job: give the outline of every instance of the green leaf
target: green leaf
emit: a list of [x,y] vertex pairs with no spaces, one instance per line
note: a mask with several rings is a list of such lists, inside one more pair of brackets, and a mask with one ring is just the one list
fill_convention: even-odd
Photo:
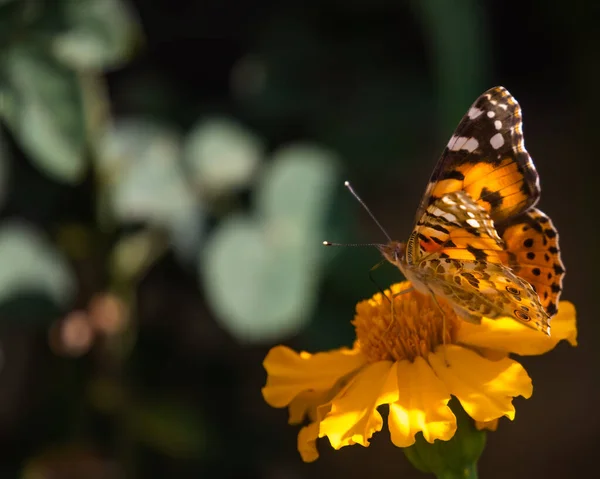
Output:
[[137,440],[165,454],[175,458],[191,458],[201,456],[206,449],[207,440],[202,421],[193,409],[172,400],[163,399],[136,405],[126,416],[132,431]]
[[294,224],[299,228],[315,229],[324,219],[328,212],[328,206],[337,181],[337,159],[334,154],[322,148],[307,144],[297,144],[280,149],[274,155],[273,162],[260,180],[260,184],[256,197],[256,206],[259,213],[267,220],[274,220]]
[[0,262],[3,266],[0,270],[0,304],[26,293],[41,293],[59,306],[67,306],[74,296],[76,285],[72,271],[63,256],[33,227],[16,221],[4,222],[0,228]]
[[66,31],[56,36],[52,43],[53,53],[65,64],[76,69],[92,69],[101,70],[118,67],[131,56],[135,40],[142,36],[139,27],[133,13],[126,3],[120,0],[70,0],[62,3],[62,9],[63,19],[67,26]]
[[315,295],[315,274],[310,252],[298,245],[299,241],[290,231],[271,230],[247,217],[233,217],[224,222],[208,241],[199,262],[200,270],[209,302],[224,326],[241,342],[269,342],[283,336],[294,334],[304,326],[314,305]]
[[195,183],[209,195],[217,195],[247,186],[253,177],[260,163],[264,150],[264,145],[256,136],[234,121],[226,119],[214,119],[197,124],[191,131],[186,141],[184,149],[184,159]]
[[177,253],[186,260],[192,260],[196,257],[199,243],[203,235],[204,215],[200,204],[183,174],[180,164],[181,137],[177,132],[165,125],[141,119],[130,119],[116,122],[99,140],[97,157],[99,171],[107,183],[111,211],[120,222],[136,222],[140,221],[167,229],[171,234]]
[[0,114],[25,152],[40,169],[57,181],[68,183],[77,183],[84,175],[87,165],[84,149],[86,140],[85,119],[81,88],[76,74],[60,64],[44,52],[42,46],[28,45],[22,44],[9,49],[2,58],[0,65],[3,83],[0,87]]
[[163,225],[171,223],[173,216],[194,206],[195,201],[179,167],[180,145],[180,135],[168,126],[142,119],[119,120],[100,138],[98,146],[98,167],[111,189],[113,212],[120,221],[147,221],[151,223]]
[[207,243],[199,262],[199,269],[210,304],[225,327],[242,342],[268,342],[296,333],[305,326],[314,308],[321,256],[323,252],[322,239],[325,218],[329,208],[336,177],[336,165],[333,155],[313,146],[299,145],[280,151],[261,177],[256,194],[256,213],[254,217],[239,216],[227,219],[217,229]]

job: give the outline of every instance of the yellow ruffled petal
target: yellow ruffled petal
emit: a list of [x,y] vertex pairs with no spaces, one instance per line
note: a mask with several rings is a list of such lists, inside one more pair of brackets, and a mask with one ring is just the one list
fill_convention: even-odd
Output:
[[495,321],[484,317],[480,325],[473,324],[465,322],[458,331],[456,342],[461,344],[522,355],[539,355],[547,352],[554,348],[562,339],[566,340],[573,346],[577,345],[576,311],[574,305],[567,301],[560,301],[557,315],[551,320],[551,338],[510,318],[502,318]]
[[288,407],[289,415],[289,424],[299,424],[303,422],[307,416],[310,421],[315,421],[317,417],[317,407],[330,400],[329,390],[325,391],[305,391],[297,395],[290,403]]
[[351,350],[344,348],[328,352],[313,354],[305,352],[298,353],[285,346],[276,346],[270,350],[263,363],[268,375],[266,385],[261,391],[266,402],[273,407],[285,407],[302,392],[307,391],[325,392],[332,388],[338,381],[346,375],[358,369],[366,363],[366,359],[357,347]]
[[496,431],[498,427],[499,419],[496,419],[491,421],[485,422],[475,421],[475,425],[477,430],[481,431],[482,430]]
[[[530,397],[533,390],[531,380],[523,367],[517,362],[509,358],[505,358],[495,361],[491,361],[470,350],[454,345],[449,345],[439,348],[436,352],[429,355],[429,362],[437,375],[446,385],[450,391],[461,403],[464,409],[476,421],[486,422],[504,416],[514,420],[515,410],[512,402],[512,398],[520,395],[526,398]],[[444,361],[444,351],[449,365]]]
[[453,436],[456,430],[456,418],[447,404],[451,397],[448,389],[423,358],[417,357],[414,362],[404,361],[395,363],[388,378],[393,384],[387,386],[388,390],[394,388],[398,389],[398,400],[390,404],[389,408],[388,425],[392,441],[397,447],[407,447],[415,443],[415,433],[422,432],[428,442],[433,443],[435,439],[448,440]]
[[388,379],[393,363],[389,361],[380,361],[368,365],[355,376],[348,384],[331,402],[331,409],[321,422],[319,437],[328,437],[332,446],[336,449],[352,444],[369,445],[369,440],[374,432],[381,430],[383,420],[376,408],[380,405],[398,400],[398,391]]
[[306,462],[314,462],[319,456],[316,445],[316,441],[319,433],[319,424],[315,422],[303,427],[298,434],[297,443],[297,447],[303,461]]

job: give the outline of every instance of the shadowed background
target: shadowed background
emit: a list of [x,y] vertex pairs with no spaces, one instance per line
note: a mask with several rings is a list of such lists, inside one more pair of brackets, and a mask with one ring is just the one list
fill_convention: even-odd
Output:
[[[287,425],[287,411],[268,408],[259,392],[266,379],[261,362],[271,346],[281,343],[313,352],[351,344],[354,304],[377,291],[367,272],[380,258],[375,248],[322,248],[321,241],[380,242],[385,237],[341,185],[349,179],[394,239],[407,239],[425,183],[454,128],[477,96],[494,85],[504,85],[522,105],[526,144],[541,177],[542,198],[538,206],[552,218],[560,233],[566,275],[563,298],[576,303],[580,346],[562,344],[546,356],[522,358],[535,386],[531,400],[516,399],[516,421],[501,420],[499,431],[490,434],[479,467],[482,478],[568,477],[575,468],[593,467],[599,439],[598,321],[592,309],[598,263],[597,185],[598,37],[594,23],[600,7],[580,0],[567,6],[539,1],[389,1],[154,1],[86,0],[70,1],[0,0],[0,476],[32,478],[180,477],[317,478],[368,475],[381,478],[421,477],[389,440],[387,429],[375,435],[369,449],[355,446],[333,451],[326,440],[319,441],[320,460],[304,465],[295,447],[298,428]],[[401,279],[401,274],[388,264],[373,273],[382,287]]]

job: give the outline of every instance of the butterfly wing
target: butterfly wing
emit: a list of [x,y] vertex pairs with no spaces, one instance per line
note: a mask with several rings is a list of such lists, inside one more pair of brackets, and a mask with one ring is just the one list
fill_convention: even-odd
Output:
[[446,194],[457,191],[465,191],[481,206],[486,210],[493,221],[499,223],[532,207],[537,203],[540,195],[539,178],[532,161],[524,146],[521,111],[518,103],[504,87],[494,87],[481,95],[475,102],[461,121],[438,162],[430,179],[423,198],[417,212],[417,220],[421,217],[429,206]]
[[467,321],[478,323],[483,316],[493,319],[504,317],[511,317],[521,323],[550,335],[550,318],[540,303],[539,297],[528,282],[517,276],[507,267],[501,264],[486,263],[466,260],[437,272],[436,276],[428,280],[428,285],[436,296],[440,296],[448,301],[458,315]]
[[504,242],[498,235],[489,214],[465,192],[459,191],[444,195],[429,206],[410,237],[407,247],[413,253],[408,255],[408,262],[401,269],[409,271],[407,275],[422,290],[426,288],[434,294],[448,301],[458,315],[470,322],[479,322],[482,316],[490,318],[511,317],[526,325],[549,334],[549,316],[531,285],[524,279],[518,276],[502,261],[506,255]]
[[501,256],[503,264],[507,265],[520,277],[529,282],[537,293],[546,312],[551,317],[555,315],[562,288],[562,281],[565,274],[565,268],[561,259],[557,231],[549,217],[538,209],[534,208],[519,216],[511,219],[503,226],[502,237],[507,249]]
[[443,259],[487,261],[491,263],[502,264],[503,242],[497,233],[493,222],[486,211],[463,191],[458,191],[445,195],[430,205],[417,223],[409,241],[408,248],[413,250],[412,262],[416,264],[434,253]]

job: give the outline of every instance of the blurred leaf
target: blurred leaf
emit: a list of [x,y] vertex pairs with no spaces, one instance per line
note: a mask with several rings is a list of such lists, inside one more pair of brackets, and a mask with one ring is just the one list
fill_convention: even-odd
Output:
[[260,185],[256,194],[256,207],[258,211],[265,219],[291,222],[302,228],[315,229],[328,213],[328,206],[337,183],[336,166],[337,159],[331,152],[317,146],[302,144],[297,144],[280,149],[275,153],[270,167],[261,178]]
[[77,183],[85,173],[87,165],[84,155],[85,139],[85,117],[79,81],[76,74],[60,64],[43,51],[43,46],[21,44],[11,48],[1,57],[0,70],[3,85],[0,90],[2,97],[0,104],[0,113],[25,152],[38,167],[55,180],[68,183]]
[[269,230],[248,218],[234,217],[224,222],[208,241],[200,262],[201,273],[209,301],[223,324],[238,340],[251,342],[268,341],[297,332],[307,320],[314,302],[313,280],[315,272],[305,249],[298,247],[298,238],[288,236],[285,231]]
[[109,196],[108,201],[115,217],[122,222],[143,222],[164,228],[170,233],[172,244],[178,256],[184,261],[193,261],[196,257],[204,229],[204,215],[199,199],[195,196],[180,167],[181,138],[177,132],[166,126],[143,119],[130,119],[116,122],[99,140],[97,160],[100,173],[108,186]]
[[321,238],[324,217],[329,208],[336,175],[335,162],[332,155],[316,147],[299,145],[281,150],[263,174],[256,193],[256,217],[233,217],[222,223],[209,240],[199,262],[199,268],[210,303],[225,327],[241,341],[267,342],[298,332],[308,320],[314,306],[316,292],[315,285],[319,279],[319,265],[322,249]]
[[66,306],[73,298],[75,291],[75,279],[69,266],[65,260],[43,236],[32,227],[26,224],[14,221],[4,222],[0,228],[0,262],[3,266],[0,270],[0,303],[5,302],[21,294],[34,292],[43,294],[53,300],[57,305]]
[[191,209],[195,209],[196,200],[183,176],[179,163],[180,149],[180,135],[166,126],[143,119],[131,119],[116,122],[99,141],[98,167],[104,179],[112,190],[112,204],[116,217],[123,221],[147,221],[154,224],[170,225],[178,215],[186,213]]
[[489,26],[485,21],[483,7],[475,0],[453,3],[442,0],[420,0],[411,2],[416,16],[421,23],[424,31],[423,35],[427,38],[436,69],[435,72],[437,80],[435,90],[438,94],[442,119],[441,124],[444,130],[453,128],[464,113],[466,105],[470,105],[476,96],[493,85],[484,85],[489,69],[489,59],[493,58],[488,37]]
[[121,237],[112,250],[111,263],[111,269],[116,278],[127,281],[137,281],[165,250],[164,240],[155,231],[147,230],[142,231]]
[[206,448],[207,439],[204,431],[203,424],[196,411],[184,405],[168,400],[162,400],[149,403],[136,404],[126,416],[133,434],[137,440],[169,456],[176,458],[191,458],[201,456]]
[[134,42],[141,34],[137,21],[127,3],[121,0],[77,0],[63,2],[62,11],[67,28],[65,32],[58,35],[53,41],[52,46],[55,55],[66,64],[76,69],[91,69],[102,70],[119,66],[131,55]]
[[227,119],[214,119],[209,121],[201,122],[192,129],[185,144],[184,153],[184,158],[196,184],[204,191],[211,195],[224,193],[244,187],[250,182],[262,158],[264,147],[263,143],[253,134],[235,122]]

